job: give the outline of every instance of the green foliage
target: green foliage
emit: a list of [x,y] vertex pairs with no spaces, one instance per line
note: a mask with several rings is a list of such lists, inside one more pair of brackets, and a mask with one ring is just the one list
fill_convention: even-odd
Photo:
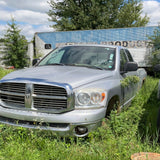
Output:
[[82,1],[68,0],[60,1],[50,0],[49,3],[51,8],[48,13],[50,17],[50,21],[54,22],[53,26],[52,27],[57,29],[58,30],[62,31],[77,30],[100,29],[112,28],[125,27],[131,27],[144,26],[148,23],[149,19],[147,16],[141,17],[142,10],[143,6],[142,5],[141,0],[132,0],[128,1],[122,0],[89,0],[80,0]]
[[129,76],[125,77],[122,81],[121,79],[121,85],[123,88],[128,87],[131,85],[138,83],[140,80],[138,76]]
[[142,15],[143,4],[142,6],[141,0],[132,0],[130,1],[125,1],[124,5],[120,8],[118,15],[117,13],[118,21],[117,27],[122,27],[120,28],[127,27],[136,27],[145,26],[149,21],[149,19],[146,14],[142,19],[141,13]]
[[154,30],[154,34],[152,36],[148,37],[151,41],[150,44],[154,46],[155,50],[159,50],[160,48],[160,27],[157,27],[159,28]]
[[93,132],[89,134],[88,138],[76,138],[78,139],[70,138],[62,138],[58,137],[51,131],[45,131],[39,130],[27,129],[20,127],[13,127],[6,125],[0,124],[0,159],[7,159],[19,160],[23,159],[30,160],[42,160],[46,159],[55,160],[102,160],[106,159],[111,160],[126,160],[130,159],[131,155],[138,152],[155,152],[160,153],[160,146],[157,142],[156,127],[156,121],[158,110],[160,103],[156,98],[157,90],[158,79],[148,77],[143,87],[137,94],[129,108],[123,109],[123,112],[118,113],[113,110],[108,120],[104,119],[102,125],[98,130]]
[[7,74],[13,71],[14,70],[8,69],[4,69],[0,67],[0,79],[6,75]]
[[137,99],[139,102],[141,97],[142,98],[140,103],[144,102],[143,103],[143,106],[142,106],[144,110],[143,114],[139,123],[139,129],[140,133],[144,136],[149,135],[147,136],[152,138],[151,139],[155,138],[157,134],[157,119],[158,111],[160,106],[160,102],[157,98],[158,85],[159,79],[147,78],[145,83],[146,83],[143,89],[140,93],[142,97],[138,96]]
[[20,31],[21,31],[16,24],[14,19],[12,19],[11,23],[8,23],[9,28],[8,28],[4,37],[5,40],[4,43],[8,50],[7,49],[7,53],[5,53],[2,59],[4,64],[8,66],[14,66],[16,68],[25,68],[23,67],[27,66],[27,48],[28,44],[26,38],[22,35],[20,35]]
[[149,64],[151,64],[153,66],[160,63],[160,27],[157,28],[159,29],[155,29],[153,36],[148,37],[150,41],[149,45],[152,46],[153,46],[154,49],[151,56],[149,60]]
[[[150,77],[148,77],[143,87],[136,96],[132,102],[132,104],[129,108],[118,115],[115,116],[115,114],[113,111],[113,117],[111,114],[111,122],[113,130],[116,134],[118,136],[122,135],[122,133],[130,134],[128,133],[130,132],[135,134],[139,133],[140,136],[144,135],[150,137],[156,136],[157,132],[156,123],[158,111],[159,105],[160,107],[160,103],[157,99],[157,91],[158,79],[154,79]],[[149,128],[150,132],[146,132]],[[116,121],[116,125],[115,123]]]
[[5,40],[2,38],[0,38],[0,42],[4,42]]

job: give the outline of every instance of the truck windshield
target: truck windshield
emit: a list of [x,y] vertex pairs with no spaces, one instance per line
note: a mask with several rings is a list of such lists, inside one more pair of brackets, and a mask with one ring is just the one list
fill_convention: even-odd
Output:
[[54,50],[43,59],[39,62],[38,66],[47,65],[66,65],[83,66],[93,68],[102,69],[113,70],[115,67],[115,54],[116,50],[115,48],[96,46],[66,46],[64,47],[58,48]]

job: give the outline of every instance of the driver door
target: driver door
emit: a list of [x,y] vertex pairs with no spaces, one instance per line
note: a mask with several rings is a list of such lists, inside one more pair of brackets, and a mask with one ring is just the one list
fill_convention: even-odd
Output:
[[[137,72],[135,71],[126,72],[124,71],[125,67],[124,69],[126,63],[130,61],[133,61],[133,59],[129,59],[129,57],[127,55],[126,51],[123,49],[121,49],[120,52],[120,67],[121,77],[123,81],[126,77],[130,76],[137,75]],[[133,84],[128,85],[130,86],[122,87],[123,101],[125,102],[123,102],[124,104],[129,102],[133,98],[136,88],[137,84],[135,84],[131,83]]]

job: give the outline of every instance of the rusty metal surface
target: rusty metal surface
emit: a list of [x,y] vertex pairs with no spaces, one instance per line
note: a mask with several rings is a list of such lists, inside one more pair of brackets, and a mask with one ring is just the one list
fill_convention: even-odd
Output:
[[131,160],[160,160],[160,154],[156,153],[146,152],[139,152],[141,153],[136,153],[132,155],[131,156]]

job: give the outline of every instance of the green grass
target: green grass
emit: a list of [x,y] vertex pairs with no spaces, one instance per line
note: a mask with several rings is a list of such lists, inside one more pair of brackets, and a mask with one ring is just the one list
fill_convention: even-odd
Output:
[[[0,159],[27,160],[58,160],[73,160],[105,160],[103,159],[112,160],[128,160],[133,153],[140,152],[155,152],[160,153],[160,146],[157,141],[158,139],[156,126],[157,112],[160,106],[160,102],[156,99],[158,79],[148,77],[145,84],[141,90],[137,94],[133,101],[131,106],[120,113],[112,112],[109,120],[104,120],[103,125],[96,131],[89,134],[88,138],[84,139],[80,138],[74,139],[72,138],[68,139],[64,139],[57,137],[50,131],[33,130],[17,127],[13,127],[1,124],[0,125]],[[0,73],[1,76],[1,70]]]
[[0,67],[0,79],[6,75],[7,74],[13,71],[14,70],[8,69],[4,69]]

